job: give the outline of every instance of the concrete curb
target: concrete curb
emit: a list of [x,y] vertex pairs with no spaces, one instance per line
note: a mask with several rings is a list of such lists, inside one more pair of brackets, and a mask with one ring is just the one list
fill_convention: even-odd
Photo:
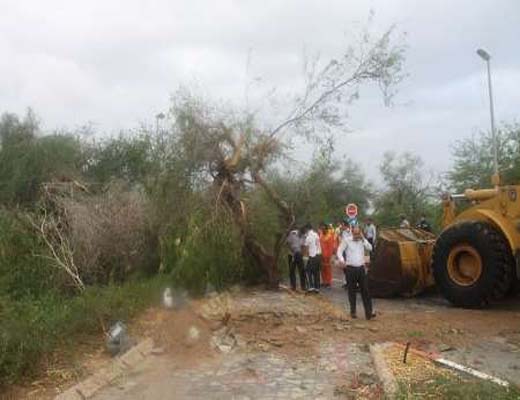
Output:
[[[409,351],[419,356],[429,360],[445,368],[449,368],[453,370],[467,374],[480,379],[489,381],[501,386],[505,387],[509,387],[510,383],[507,381],[497,377],[472,368],[455,362],[444,358],[440,354],[433,352],[426,352],[416,349],[410,348]],[[404,347],[405,345],[400,343],[396,343],[396,344]]]
[[397,382],[393,373],[387,364],[384,355],[384,350],[393,344],[388,343],[376,344],[378,343],[371,345],[370,344],[369,348],[373,359],[376,372],[383,386],[383,389],[387,398],[391,400],[395,398],[398,390]]
[[53,399],[56,400],[85,400],[93,397],[95,393],[112,382],[124,373],[138,365],[141,362],[152,352],[154,345],[152,338],[147,338],[130,349],[121,356],[112,361],[110,365],[101,369],[88,378],[70,388]]

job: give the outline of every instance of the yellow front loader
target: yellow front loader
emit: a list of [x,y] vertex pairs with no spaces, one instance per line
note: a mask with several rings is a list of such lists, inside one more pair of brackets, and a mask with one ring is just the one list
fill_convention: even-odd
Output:
[[[468,190],[462,195],[443,198],[444,216],[444,227],[437,239],[433,248],[431,265],[435,281],[440,291],[449,301],[458,306],[469,307],[479,307],[516,291],[520,274],[520,201],[518,197],[520,186],[497,186],[493,189]],[[454,210],[454,197],[462,197],[474,204],[456,216]]]
[[[519,285],[520,267],[520,186],[497,186],[493,189],[466,190],[464,194],[451,196],[447,195],[443,198],[443,229],[437,238],[419,230],[398,228],[383,230],[378,241],[369,272],[369,286],[374,296],[415,295],[436,284],[442,295],[455,305],[465,307],[479,307],[516,291]],[[473,204],[457,215],[454,201],[461,198]]]
[[430,266],[432,252],[436,237],[431,233],[415,228],[388,228],[380,230],[368,272],[369,291],[373,297],[391,297],[399,295],[407,297],[416,295],[435,284]]

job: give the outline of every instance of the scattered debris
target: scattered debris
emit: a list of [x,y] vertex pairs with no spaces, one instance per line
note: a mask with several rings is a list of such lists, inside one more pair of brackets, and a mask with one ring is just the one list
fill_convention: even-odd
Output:
[[410,347],[411,342],[407,342],[405,348],[403,358],[403,363],[406,364],[408,352]]
[[186,339],[187,345],[192,345],[196,343],[199,340],[200,336],[200,329],[195,326],[191,326],[188,331],[187,334],[187,341]]
[[361,372],[357,377],[360,384],[364,386],[371,385],[377,383],[377,377],[376,377],[372,374],[367,373],[365,372]]
[[455,349],[454,347],[446,344],[441,344],[439,345],[438,346],[438,351],[441,352],[445,352],[454,351]]
[[478,378],[489,381],[504,387],[508,387],[510,386],[509,382],[469,367],[467,367],[449,360],[442,358],[435,358],[434,361],[444,366],[454,369],[458,371],[463,372]]
[[300,333],[301,334],[305,334],[307,332],[307,328],[306,330],[305,328],[300,326],[296,326],[295,328],[296,332]]
[[211,343],[213,347],[218,351],[222,353],[228,353],[235,349],[237,345],[237,339],[232,329],[228,327],[224,327],[219,330],[215,332],[211,339]]
[[154,355],[161,355],[165,353],[165,348],[161,346],[162,347],[155,347],[151,350],[151,354]]
[[171,288],[168,287],[164,290],[163,295],[163,306],[169,309],[173,308],[174,303],[172,293]]
[[276,339],[270,338],[272,339],[266,339],[266,342],[273,346],[277,347],[281,347],[285,344],[280,339]]
[[339,385],[334,388],[334,396],[337,397],[349,399],[353,399],[357,398],[357,390],[351,388],[347,385]]
[[132,345],[128,332],[126,325],[122,321],[117,321],[109,330],[107,335],[106,346],[110,354],[114,356],[125,353]]
[[231,297],[228,293],[222,293],[216,295],[212,297],[203,304],[200,308],[199,312],[202,317],[208,320],[214,320],[221,321],[227,313],[231,314],[232,305],[233,303]]
[[449,332],[453,334],[463,334],[464,332],[462,330],[454,328],[451,328]]

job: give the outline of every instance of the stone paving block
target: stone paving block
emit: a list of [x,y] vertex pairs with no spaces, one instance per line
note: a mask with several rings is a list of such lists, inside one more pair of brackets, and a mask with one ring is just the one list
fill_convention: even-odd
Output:
[[104,382],[109,383],[113,381],[122,374],[124,370],[120,364],[118,363],[113,362],[110,366],[104,368],[97,372],[95,375],[98,379],[102,379]]
[[124,364],[129,367],[133,367],[140,363],[144,358],[143,354],[136,348],[134,347],[127,352],[118,358]]
[[144,340],[117,359],[114,359],[110,365],[100,370],[90,377],[61,394],[56,397],[55,400],[85,400],[93,397],[95,393],[108,384],[115,380],[130,368],[134,367],[139,363],[144,360],[147,355],[151,353],[154,347],[154,341],[151,338]]
[[148,338],[138,343],[134,348],[135,350],[139,352],[144,356],[148,355],[148,354],[152,353],[152,352],[154,348],[154,342],[152,338]]
[[93,376],[76,386],[76,390],[85,398],[90,398],[107,383],[100,379]]

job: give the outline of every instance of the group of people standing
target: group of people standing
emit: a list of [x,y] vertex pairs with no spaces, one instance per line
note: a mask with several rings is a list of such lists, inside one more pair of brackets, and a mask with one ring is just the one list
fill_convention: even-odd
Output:
[[372,303],[369,294],[365,268],[367,261],[366,254],[372,252],[376,239],[376,227],[371,219],[367,220],[363,231],[358,224],[352,224],[348,219],[344,219],[337,227],[323,222],[316,231],[310,223],[299,229],[292,230],[288,235],[287,242],[289,249],[289,272],[291,288],[296,291],[298,273],[301,289],[311,293],[318,293],[321,288],[331,288],[333,279],[332,268],[334,264],[343,269],[345,275],[351,314],[351,318],[356,318],[356,292],[360,291],[367,319],[372,319],[375,315],[372,309]]

